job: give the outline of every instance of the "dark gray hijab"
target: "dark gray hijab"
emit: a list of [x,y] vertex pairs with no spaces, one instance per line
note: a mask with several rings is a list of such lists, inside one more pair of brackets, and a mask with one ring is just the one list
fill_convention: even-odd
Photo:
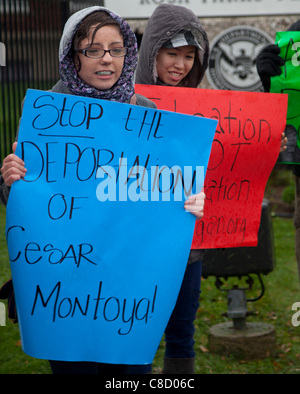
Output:
[[183,86],[196,88],[202,80],[208,65],[209,49],[209,43],[207,35],[198,18],[192,11],[184,7],[167,4],[162,4],[157,7],[148,22],[143,37],[141,47],[139,53],[139,59],[136,74],[136,84],[146,84],[155,85],[159,84],[156,69],[156,60],[159,49],[169,40],[183,30],[192,32],[195,37],[203,49],[197,49],[200,62],[195,63],[195,69],[190,72]]

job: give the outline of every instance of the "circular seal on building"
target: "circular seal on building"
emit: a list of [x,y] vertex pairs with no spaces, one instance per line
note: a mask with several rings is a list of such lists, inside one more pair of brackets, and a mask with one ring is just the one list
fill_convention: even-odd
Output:
[[236,27],[225,30],[212,41],[208,72],[207,77],[209,82],[215,89],[226,90],[255,91],[262,91],[263,89],[256,67],[256,59],[263,48],[268,45],[274,43],[272,39],[264,32],[249,26],[236,26]]

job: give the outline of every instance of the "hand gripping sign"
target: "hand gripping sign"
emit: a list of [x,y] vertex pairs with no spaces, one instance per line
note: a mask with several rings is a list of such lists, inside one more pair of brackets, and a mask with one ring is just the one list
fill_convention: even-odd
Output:
[[136,91],[151,99],[157,104],[158,108],[217,120],[218,124],[206,175],[204,189],[206,196],[204,212],[204,218],[196,223],[192,246],[195,249],[257,246],[257,236],[260,223],[262,202],[267,181],[278,157],[281,143],[281,134],[285,129],[287,105],[287,95],[195,89],[137,85]]
[[35,358],[71,361],[91,361],[122,364],[146,364],[152,361],[176,301],[188,259],[195,223],[195,217],[184,210],[184,200],[191,191],[201,190],[217,123],[216,121],[124,104],[40,91],[29,90],[26,95],[20,127],[16,154],[23,158],[28,169],[25,179],[14,183],[8,200],[6,233],[20,324],[23,350]]

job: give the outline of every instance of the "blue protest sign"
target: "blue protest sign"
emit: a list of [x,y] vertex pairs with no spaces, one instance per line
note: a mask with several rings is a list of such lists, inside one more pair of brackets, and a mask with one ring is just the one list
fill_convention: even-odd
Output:
[[105,101],[28,89],[23,110],[16,154],[24,159],[27,170],[26,179],[13,183],[7,207],[6,233],[18,311],[23,351],[35,358],[71,361],[91,361],[122,364],[146,364],[152,361],[177,298],[189,254],[195,223],[194,215],[184,211],[184,199],[190,191],[199,192],[202,186],[217,122],[212,120]]

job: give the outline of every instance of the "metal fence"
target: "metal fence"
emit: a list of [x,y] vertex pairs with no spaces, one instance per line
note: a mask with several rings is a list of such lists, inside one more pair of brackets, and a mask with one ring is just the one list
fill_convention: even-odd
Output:
[[82,8],[93,5],[103,5],[103,1],[92,1],[36,0],[0,0],[0,131],[0,164],[6,155],[11,152],[21,114],[21,104],[28,88],[47,90],[51,88],[58,79],[58,49],[64,23],[72,13]]

